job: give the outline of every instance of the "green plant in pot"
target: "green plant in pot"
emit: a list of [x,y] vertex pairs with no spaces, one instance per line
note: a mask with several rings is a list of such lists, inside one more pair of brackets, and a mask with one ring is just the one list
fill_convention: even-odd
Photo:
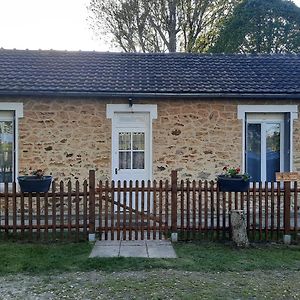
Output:
[[37,170],[32,172],[32,175],[19,176],[18,179],[21,191],[22,192],[48,192],[52,181],[52,176],[46,176],[44,175],[44,171],[41,169],[37,169]]
[[220,191],[227,192],[244,192],[248,191],[251,177],[249,174],[245,173],[241,174],[241,170],[240,167],[235,168],[233,167],[225,166],[223,169],[223,173],[217,176],[217,180],[218,186]]

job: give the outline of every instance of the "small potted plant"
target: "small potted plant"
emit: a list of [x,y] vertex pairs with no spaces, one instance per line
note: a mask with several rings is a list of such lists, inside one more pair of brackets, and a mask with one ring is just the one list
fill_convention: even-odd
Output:
[[248,191],[250,182],[250,175],[246,173],[242,174],[239,172],[241,171],[239,167],[237,168],[230,167],[228,166],[224,166],[222,174],[218,175],[217,180],[218,186],[220,191],[227,192],[244,192]]
[[19,176],[18,179],[21,190],[21,192],[48,192],[52,181],[52,176],[45,176],[43,170],[39,169],[33,172],[32,171],[32,175]]

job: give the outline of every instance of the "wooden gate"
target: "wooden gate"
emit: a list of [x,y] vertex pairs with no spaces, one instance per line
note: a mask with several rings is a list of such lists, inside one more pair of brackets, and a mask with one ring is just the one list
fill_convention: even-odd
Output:
[[95,196],[95,231],[99,233],[100,239],[109,240],[114,240],[127,239],[131,240],[148,239],[164,239],[167,235],[169,224],[169,197],[170,189],[168,181],[138,182],[127,181],[121,182],[104,182],[101,181],[97,184]]

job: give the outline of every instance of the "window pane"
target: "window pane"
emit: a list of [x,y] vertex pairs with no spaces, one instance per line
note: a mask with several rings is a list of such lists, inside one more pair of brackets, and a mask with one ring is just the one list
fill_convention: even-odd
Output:
[[246,151],[246,155],[247,159],[246,163],[247,173],[252,177],[251,181],[260,181],[261,179],[261,125],[259,124],[248,124],[247,127],[247,132]]
[[133,152],[133,169],[144,169],[144,152]]
[[143,150],[145,149],[145,145],[144,141],[145,141],[144,133],[142,132],[138,133],[133,133],[133,150]]
[[266,170],[267,176],[266,180],[269,181],[275,181],[276,179],[275,173],[280,171],[280,124],[278,123],[274,123],[270,124],[266,124]]
[[0,182],[12,182],[13,159],[13,122],[11,121],[1,121],[0,124]]
[[119,150],[131,150],[131,133],[129,132],[120,132],[119,135]]
[[119,169],[131,169],[131,152],[119,152]]

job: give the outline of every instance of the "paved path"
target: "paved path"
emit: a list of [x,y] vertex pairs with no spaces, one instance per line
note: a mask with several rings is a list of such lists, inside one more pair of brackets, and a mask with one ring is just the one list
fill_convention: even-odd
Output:
[[112,240],[105,240],[101,241],[97,241],[90,255],[90,258],[97,257],[130,257],[153,258],[175,258],[177,257],[171,242],[168,240]]

